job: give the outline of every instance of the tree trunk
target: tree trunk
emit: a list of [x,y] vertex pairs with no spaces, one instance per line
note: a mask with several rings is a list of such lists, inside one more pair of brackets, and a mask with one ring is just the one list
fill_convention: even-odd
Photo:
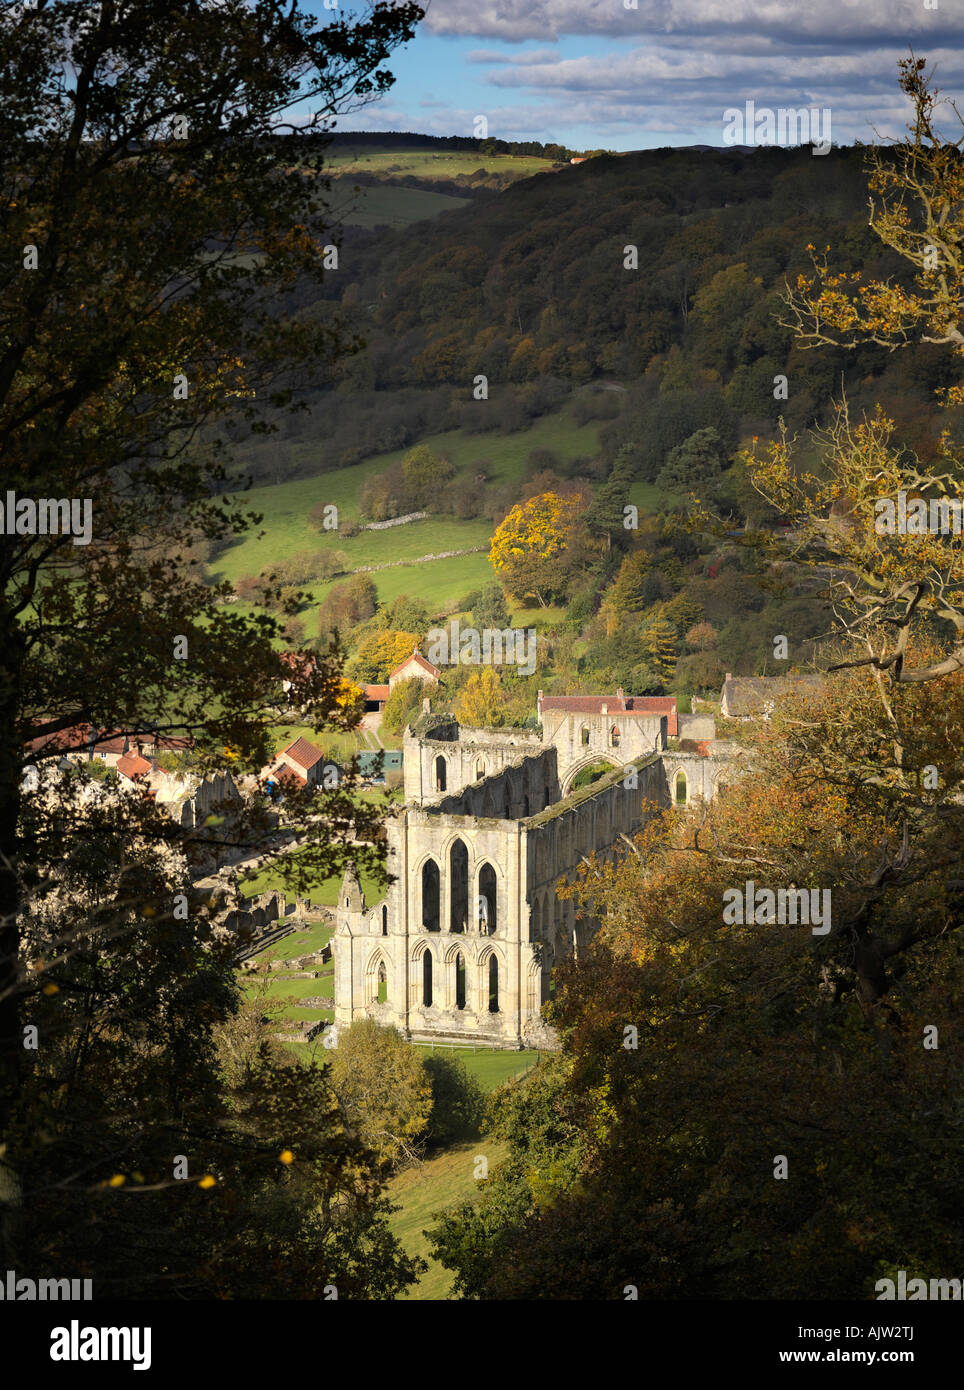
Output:
[[[0,681],[0,1144],[4,1143],[20,1081],[24,1054],[20,1020],[18,980],[20,948],[18,914],[20,905],[17,866],[17,832],[20,804],[20,783],[22,775],[22,755],[17,732],[17,722],[20,711],[20,684],[24,650],[24,638],[5,601],[0,600],[0,647],[5,655]],[[9,1153],[0,1156],[0,1248],[9,1256],[20,1195],[20,1185]]]

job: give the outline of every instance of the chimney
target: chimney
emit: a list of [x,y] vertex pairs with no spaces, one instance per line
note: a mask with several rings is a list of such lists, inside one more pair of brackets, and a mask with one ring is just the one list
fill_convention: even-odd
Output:
[[732,680],[732,674],[728,672],[727,671],[725,678],[726,682]]
[[621,700],[624,698],[624,694],[623,690],[620,686],[616,691],[617,698]]

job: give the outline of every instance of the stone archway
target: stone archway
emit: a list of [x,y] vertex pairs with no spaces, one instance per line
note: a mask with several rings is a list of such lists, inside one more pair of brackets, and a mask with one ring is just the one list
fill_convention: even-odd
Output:
[[563,799],[569,795],[572,789],[572,784],[581,772],[598,764],[607,764],[614,770],[621,769],[625,764],[601,750],[594,750],[591,754],[578,760],[569,766],[561,780],[561,790]]
[[366,970],[365,1002],[371,1004],[388,1002],[388,983],[391,976],[391,965],[384,951],[377,949],[370,957]]

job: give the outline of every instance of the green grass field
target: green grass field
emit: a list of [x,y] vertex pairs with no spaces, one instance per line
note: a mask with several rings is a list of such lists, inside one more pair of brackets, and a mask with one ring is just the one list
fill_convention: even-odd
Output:
[[540,1054],[534,1050],[518,1051],[509,1051],[493,1049],[475,1049],[468,1047],[444,1047],[437,1044],[418,1044],[426,1054],[436,1051],[443,1055],[460,1057],[469,1073],[475,1076],[485,1092],[492,1091],[507,1080],[523,1073],[535,1064]]
[[276,726],[276,751],[280,751],[298,738],[303,737],[320,749],[328,756],[337,761],[345,760],[362,751],[377,751],[377,742],[362,729],[346,732],[338,730],[325,730],[318,732],[308,725],[285,724]]
[[[243,879],[240,886],[243,893],[248,896],[276,890],[286,891],[278,861]],[[336,904],[342,876],[338,875],[319,881],[312,881],[306,895],[314,905],[329,906]],[[383,891],[372,878],[362,872],[360,882],[368,903],[373,904],[383,896]],[[300,853],[296,849],[292,856],[296,859]],[[293,891],[289,886],[288,893]]]
[[[324,974],[312,979],[293,979],[279,978],[280,971],[256,976],[246,971],[238,971],[238,980],[245,995],[250,998],[260,995],[266,979],[265,1001],[296,1000],[312,997],[325,997],[333,1000],[334,984],[333,974]],[[257,957],[260,965],[275,960],[285,961],[319,952],[331,939],[333,928],[330,924],[318,922],[312,925],[308,931],[297,931],[274,943]],[[283,1027],[285,1021],[318,1020],[333,1020],[333,1007],[305,1006],[292,1001],[279,1016],[279,1025]],[[306,1054],[306,1045],[302,1043],[289,1043],[303,1058]]]
[[[490,522],[439,517],[378,531],[362,531],[347,539],[336,532],[319,532],[308,523],[308,515],[317,502],[336,505],[340,518],[358,521],[359,493],[367,478],[401,459],[407,449],[380,455],[352,467],[327,472],[321,445],[292,443],[285,461],[292,472],[312,470],[312,475],[257,488],[243,494],[243,504],[263,517],[261,524],[223,554],[211,568],[216,578],[232,581],[304,552],[343,551],[348,569],[393,562],[393,567],[371,574],[381,603],[389,603],[403,593],[418,597],[436,617],[456,611],[467,594],[496,578],[487,554],[492,528]],[[472,436],[456,430],[425,438],[424,444],[450,459],[460,473],[485,472],[490,481],[501,484],[521,481],[529,452],[536,448],[554,449],[564,460],[593,455],[598,449],[599,422],[576,427],[565,409],[537,420],[529,429],[504,436]],[[309,639],[317,635],[317,609],[335,580],[302,586],[310,601],[298,615]],[[562,611],[532,609],[513,619],[516,626],[547,625],[562,619]],[[473,552],[427,562],[420,557],[451,551]],[[246,465],[243,445],[236,451],[240,470]],[[334,745],[324,750],[337,756]]]
[[347,144],[334,147],[325,154],[325,163],[333,177],[363,171],[383,179],[399,179],[408,175],[429,179],[455,178],[459,174],[470,175],[483,168],[490,173],[509,174],[521,179],[552,167],[552,161],[538,156],[516,156],[505,154],[484,154],[474,151],[434,151],[429,147],[414,147],[410,149],[380,149],[365,145],[352,146]]
[[[333,975],[323,975],[316,979],[280,979],[273,973],[268,977],[269,981],[266,998],[273,999],[289,997],[300,999],[317,996],[333,998]],[[261,981],[251,979],[246,971],[244,981],[244,987],[249,994],[259,993]],[[309,1016],[300,1014],[296,1016]]]
[[274,960],[287,960],[320,951],[330,940],[334,929],[329,923],[322,921],[314,923],[306,932],[298,930],[274,943],[257,957],[259,963]]
[[402,1295],[404,1301],[446,1300],[451,1297],[452,1274],[431,1258],[424,1229],[433,1225],[435,1214],[465,1200],[476,1198],[480,1190],[475,1178],[477,1158],[486,1157],[490,1171],[506,1156],[507,1148],[504,1142],[485,1138],[452,1147],[417,1167],[403,1171],[389,1182],[389,1197],[398,1209],[390,1218],[390,1227],[409,1254],[420,1256],[428,1261],[429,1267],[420,1280]]
[[[308,523],[308,514],[317,502],[336,505],[341,519],[359,520],[359,494],[366,480],[404,458],[407,449],[380,455],[348,468],[325,471],[326,463],[322,445],[293,442],[286,451],[287,472],[309,472],[313,475],[253,489],[237,496],[244,506],[264,516],[261,525],[217,558],[215,575],[233,582],[242,574],[256,574],[266,566],[305,551],[343,550],[351,567],[415,558],[427,554],[488,544],[492,527],[484,521],[463,521],[442,517],[344,538],[336,532],[319,532]],[[421,441],[436,453],[448,457],[459,472],[485,471],[491,482],[508,483],[521,481],[528,453],[535,448],[554,449],[564,460],[594,454],[598,448],[599,422],[576,427],[565,410],[536,420],[529,429],[508,435],[470,435],[460,431],[444,432]],[[245,445],[235,450],[240,471],[245,469]],[[485,555],[460,557],[459,563],[480,560],[488,567]],[[373,576],[377,585],[396,571],[384,571]]]

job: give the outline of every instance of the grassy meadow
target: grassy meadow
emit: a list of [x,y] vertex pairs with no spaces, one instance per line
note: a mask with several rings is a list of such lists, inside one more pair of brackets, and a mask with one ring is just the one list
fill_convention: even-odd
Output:
[[552,168],[553,162],[543,157],[502,154],[485,154],[475,151],[448,150],[436,152],[430,147],[414,147],[410,149],[378,148],[363,144],[355,146],[339,143],[325,154],[325,163],[333,177],[362,172],[387,180],[398,179],[408,176],[434,180],[453,179],[460,175],[471,175],[483,169],[489,173],[525,178]]
[[[243,574],[253,574],[302,552],[344,551],[349,569],[391,563],[395,567],[372,574],[381,602],[390,602],[401,593],[416,595],[436,612],[453,611],[468,592],[495,578],[487,554],[492,528],[487,521],[439,517],[345,537],[336,532],[318,532],[307,519],[317,502],[336,505],[341,519],[359,521],[359,495],[364,483],[404,457],[407,448],[379,455],[351,467],[326,471],[323,445],[295,441],[286,451],[285,463],[289,472],[312,474],[236,494],[246,507],[263,516],[260,525],[218,557],[212,566],[214,577],[234,582]],[[483,470],[492,483],[507,484],[521,481],[531,449],[550,448],[565,460],[594,454],[598,448],[599,421],[576,426],[565,409],[535,421],[530,428],[507,435],[477,436],[455,430],[428,437],[421,442],[453,463],[459,473],[471,476]],[[313,611],[335,581],[305,586],[311,605],[299,615],[309,636],[315,635]],[[432,562],[421,557],[448,551],[472,551]],[[533,611],[526,621],[552,622],[546,610]],[[237,449],[239,468],[244,471],[244,446]]]
[[389,1196],[398,1209],[390,1219],[390,1227],[409,1254],[421,1256],[430,1267],[402,1297],[404,1301],[434,1301],[452,1298],[452,1275],[430,1256],[424,1229],[432,1225],[435,1214],[462,1201],[476,1198],[480,1189],[475,1178],[477,1157],[485,1157],[491,1169],[506,1156],[507,1146],[501,1141],[481,1139],[453,1146],[422,1164],[405,1170],[394,1177],[389,1184]]
[[[285,861],[298,861],[300,851],[296,850],[289,855],[281,855],[274,862],[242,880],[241,891],[247,896],[274,891],[293,893],[291,887],[286,890],[282,875]],[[325,879],[312,881],[303,896],[307,896],[313,905],[331,907],[336,904],[343,875],[337,875]],[[375,880],[362,873],[359,878],[368,903],[375,903],[383,894],[383,889],[379,888]]]

